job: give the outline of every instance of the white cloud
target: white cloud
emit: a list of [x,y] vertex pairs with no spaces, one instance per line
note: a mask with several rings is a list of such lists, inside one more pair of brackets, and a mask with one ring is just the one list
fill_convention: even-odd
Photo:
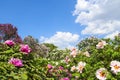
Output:
[[104,34],[109,36],[112,32],[112,34],[117,32],[120,32],[120,9],[119,11],[120,5],[120,0],[77,0],[77,4],[75,5],[75,9],[73,13],[73,15],[76,15],[77,17],[75,21],[77,23],[81,23],[79,24],[87,26],[84,28],[86,29],[83,29],[81,33],[84,34],[91,34],[96,35],[101,34],[99,35]]
[[105,37],[105,38],[109,38],[114,39],[114,36],[118,36],[119,32],[117,31],[115,32],[114,32],[106,36]]
[[70,48],[76,45],[79,39],[79,35],[77,34],[73,34],[69,32],[56,32],[56,34],[55,34],[49,38],[44,37],[42,36],[40,37],[40,41],[44,43],[52,43],[56,45],[57,46],[62,49],[66,48]]

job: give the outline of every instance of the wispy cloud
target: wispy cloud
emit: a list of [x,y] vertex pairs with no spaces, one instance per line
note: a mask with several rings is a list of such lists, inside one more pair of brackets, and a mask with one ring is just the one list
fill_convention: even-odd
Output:
[[104,37],[111,37],[115,35],[116,33],[120,32],[120,9],[119,11],[120,5],[120,0],[77,0],[77,4],[75,5],[75,9],[73,13],[73,15],[76,15],[77,17],[75,21],[77,23],[81,23],[79,24],[87,26],[82,30],[82,32],[80,33],[85,34],[101,35],[107,35]]
[[48,38],[47,38],[43,36],[40,37],[40,41],[44,43],[52,43],[59,47],[60,49],[69,48],[70,48],[76,45],[79,39],[79,35],[77,34],[73,34],[69,32],[55,32],[57,33],[52,36]]

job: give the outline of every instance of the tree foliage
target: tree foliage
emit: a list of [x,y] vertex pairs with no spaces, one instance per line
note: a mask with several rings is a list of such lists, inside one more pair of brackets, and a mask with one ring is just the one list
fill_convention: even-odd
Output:
[[30,36],[25,37],[24,40],[23,40],[25,44],[27,44],[32,48],[32,52],[35,53],[36,57],[46,57],[48,53],[49,49],[43,44],[40,44],[36,38],[35,40],[32,36],[28,35]]
[[18,43],[22,43],[22,39],[21,38],[18,34],[17,32],[17,28],[15,27],[11,24],[0,24],[0,42],[3,42],[7,40],[12,40]]
[[43,43],[45,46],[49,48],[49,52],[53,51],[53,50],[57,49],[57,46],[53,45],[55,44],[47,43]]
[[90,38],[86,38],[80,41],[77,45],[78,49],[82,51],[86,51],[91,52],[91,49],[97,47],[94,45],[98,45],[96,44],[101,40],[95,37],[88,37]]

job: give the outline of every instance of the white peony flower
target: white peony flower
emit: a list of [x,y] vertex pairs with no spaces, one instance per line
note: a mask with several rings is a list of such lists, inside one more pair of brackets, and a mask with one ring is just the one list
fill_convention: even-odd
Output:
[[120,72],[120,62],[115,60],[113,61],[111,61],[110,66],[112,71],[116,74],[119,72]]
[[87,51],[82,54],[88,57],[90,57],[90,53]]
[[67,55],[64,60],[64,62],[68,64],[69,61],[70,63],[70,59]]
[[96,73],[96,77],[100,80],[106,80],[107,72],[108,71],[104,68],[101,68],[97,70]]
[[82,73],[83,68],[85,67],[86,63],[81,61],[82,62],[79,62],[77,67],[75,68],[79,71],[78,72]]
[[108,44],[104,41],[102,41],[100,42],[96,45],[97,50],[98,49],[103,49],[105,45],[106,45]]
[[71,69],[72,72],[76,70],[76,67],[74,66],[72,66]]
[[70,54],[71,55],[74,57],[76,57],[77,53],[76,49],[74,48],[73,48]]

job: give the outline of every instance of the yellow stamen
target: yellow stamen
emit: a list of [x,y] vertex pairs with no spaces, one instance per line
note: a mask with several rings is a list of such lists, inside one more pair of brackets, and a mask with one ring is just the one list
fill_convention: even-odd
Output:
[[105,72],[100,72],[100,76],[103,77],[105,77],[105,75],[106,77]]
[[114,67],[116,70],[120,68],[120,66],[115,65]]

